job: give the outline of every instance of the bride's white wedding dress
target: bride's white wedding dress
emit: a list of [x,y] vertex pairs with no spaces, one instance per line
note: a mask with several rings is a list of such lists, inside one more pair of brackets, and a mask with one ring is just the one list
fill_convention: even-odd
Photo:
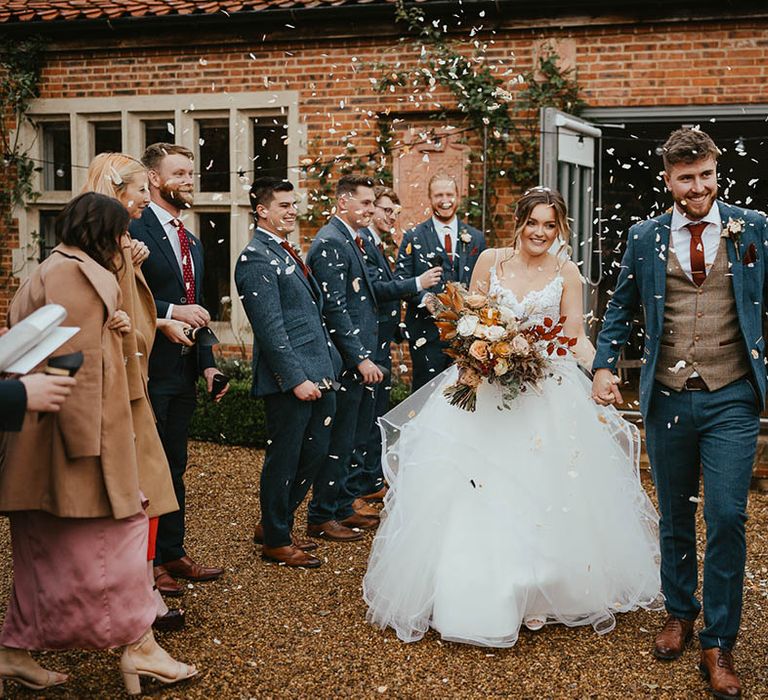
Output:
[[[402,641],[418,641],[431,626],[446,640],[501,647],[514,645],[523,624],[534,630],[549,622],[572,626],[591,624],[598,633],[610,632],[615,625],[614,613],[640,608],[661,609],[657,515],[639,481],[638,462],[640,447],[637,429],[623,420],[613,408],[600,408],[591,401],[590,384],[571,357],[558,361],[556,376],[546,380],[538,393],[528,391],[513,401],[511,410],[501,410],[497,387],[481,385],[475,413],[450,406],[441,389],[456,380],[457,368],[450,368],[383,417],[385,477],[391,485],[363,584],[368,620],[381,627],[391,626]],[[512,291],[502,287],[492,269],[490,291],[518,315],[559,318],[563,283],[561,276],[518,301]]]

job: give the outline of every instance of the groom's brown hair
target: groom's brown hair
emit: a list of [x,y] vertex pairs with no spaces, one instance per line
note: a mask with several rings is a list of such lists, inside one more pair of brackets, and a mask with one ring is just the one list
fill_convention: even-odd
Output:
[[680,163],[690,164],[705,158],[711,157],[717,160],[720,152],[709,135],[699,129],[683,128],[671,133],[662,148],[662,156],[665,171],[669,172],[672,165]]

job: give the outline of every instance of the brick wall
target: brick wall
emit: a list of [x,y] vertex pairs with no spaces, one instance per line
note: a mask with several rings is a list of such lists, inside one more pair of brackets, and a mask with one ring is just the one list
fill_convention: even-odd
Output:
[[[429,104],[409,99],[409,93],[380,95],[372,91],[370,79],[378,74],[369,67],[379,61],[413,63],[416,58],[409,45],[387,38],[339,38],[261,43],[261,32],[253,32],[253,42],[231,35],[201,34],[192,45],[171,35],[164,35],[165,47],[151,46],[156,41],[143,30],[142,46],[125,39],[112,45],[104,45],[104,34],[90,40],[54,41],[43,74],[41,98],[127,95],[178,94],[201,92],[220,93],[225,104],[225,92],[266,90],[265,80],[272,89],[299,90],[301,119],[307,124],[309,155],[327,157],[343,153],[346,136],[363,153],[376,150],[375,113],[390,110],[423,123]],[[589,106],[618,106],[720,104],[768,102],[768,20],[720,19],[716,22],[698,21],[606,26],[575,22],[569,28],[539,29],[501,24],[496,30],[489,60],[498,64],[500,73],[510,68],[510,78],[532,66],[535,45],[544,40],[570,40],[575,46],[573,58]],[[507,212],[514,198],[514,185],[507,182],[500,190],[500,211]],[[7,306],[8,291],[0,289],[0,320]],[[433,99],[450,105],[450,97],[442,90]],[[12,233],[2,244],[18,245],[18,238]],[[0,250],[5,264],[9,250]],[[306,237],[313,233],[305,227],[301,233]]]

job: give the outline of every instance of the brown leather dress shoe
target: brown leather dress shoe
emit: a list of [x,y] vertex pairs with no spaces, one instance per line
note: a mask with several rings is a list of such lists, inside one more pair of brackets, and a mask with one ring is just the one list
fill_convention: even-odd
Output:
[[169,609],[165,615],[158,615],[152,625],[155,630],[162,632],[180,631],[185,628],[185,611],[182,609]]
[[155,580],[155,584],[159,592],[164,596],[179,597],[183,595],[184,591],[184,587],[176,581],[168,572],[163,565],[153,567]]
[[668,615],[663,628],[657,636],[655,642],[653,653],[656,658],[662,660],[674,660],[680,657],[692,639],[693,633],[694,622]]
[[344,526],[350,528],[355,528],[364,529],[364,530],[377,528],[380,522],[378,517],[375,518],[361,515],[357,513],[352,513],[354,514],[339,522]]
[[[318,548],[318,544],[311,540],[303,540],[292,534],[291,536],[292,544],[303,551],[312,551]],[[254,544],[259,545],[264,545],[264,538],[263,527],[260,523],[256,525],[253,537]]]
[[182,557],[182,558],[162,564],[165,568],[172,576],[192,581],[200,582],[214,580],[221,576],[224,572],[224,568],[202,566],[187,556]]
[[380,516],[379,510],[369,505],[361,498],[357,498],[352,502],[352,507],[356,514],[366,517],[373,517],[379,520]]
[[378,501],[382,501],[388,490],[388,487],[385,485],[375,492],[361,496],[362,500],[375,502]]
[[307,526],[307,535],[311,537],[321,538],[333,541],[342,542],[346,542],[358,540],[364,536],[362,532],[357,532],[340,524],[338,521],[332,520],[317,524],[309,523]]
[[275,562],[291,567],[316,568],[321,567],[321,561],[315,557],[299,549],[293,545],[272,548],[264,545],[261,556],[263,560]]
[[699,668],[703,678],[708,680],[713,695],[720,700],[728,700],[741,697],[741,684],[734,668],[733,657],[731,650],[715,647],[707,649],[702,649]]

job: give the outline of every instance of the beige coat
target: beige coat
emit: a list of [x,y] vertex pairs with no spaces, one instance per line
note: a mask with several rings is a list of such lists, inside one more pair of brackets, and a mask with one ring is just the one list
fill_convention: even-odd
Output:
[[123,268],[117,273],[122,299],[120,308],[131,318],[132,330],[122,338],[135,436],[140,488],[149,502],[147,513],[150,518],[179,510],[167,459],[158,432],[148,393],[148,362],[156,330],[156,309],[153,297],[139,268],[132,264],[130,249],[130,237],[126,234],[122,242],[123,254]]
[[67,311],[66,325],[80,327],[80,331],[57,351],[57,356],[82,350],[85,360],[77,376],[77,385],[59,413],[27,413],[21,432],[7,435],[5,458],[0,476],[0,511],[42,510],[59,517],[78,518],[103,517],[126,518],[142,511],[128,387],[120,333],[106,329],[106,322],[120,305],[120,290],[114,275],[77,248],[59,245],[19,289],[11,304],[9,318],[12,325],[47,303],[60,303]]

